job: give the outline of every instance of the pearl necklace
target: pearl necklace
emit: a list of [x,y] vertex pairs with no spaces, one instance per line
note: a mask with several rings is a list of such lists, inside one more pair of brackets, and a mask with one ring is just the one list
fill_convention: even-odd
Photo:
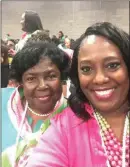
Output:
[[[122,165],[120,166],[125,167],[126,167],[126,159],[125,161],[126,155],[126,142],[127,134],[127,130],[129,130],[129,121],[128,116],[129,118],[129,111],[128,114],[126,117],[124,127],[123,137],[122,150]],[[97,112],[95,112],[94,115],[100,126],[101,127],[101,126],[102,120],[104,122],[105,121],[106,128],[109,128],[110,127],[108,123],[106,126],[106,122],[104,118]],[[103,137],[102,133],[103,135],[102,127],[101,130],[101,137],[104,149],[106,153],[107,153],[104,140],[103,141]],[[110,163],[109,162],[108,160],[107,162],[107,167],[111,167]],[[105,128],[104,126],[103,128]]]
[[51,113],[43,114],[39,114],[35,112],[28,106],[29,111],[35,115],[37,116],[44,117],[49,116],[52,112]]

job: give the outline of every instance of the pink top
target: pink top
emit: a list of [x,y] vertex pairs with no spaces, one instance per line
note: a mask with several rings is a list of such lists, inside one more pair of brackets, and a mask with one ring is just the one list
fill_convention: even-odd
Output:
[[38,145],[34,150],[34,152],[30,158],[27,167],[106,167],[106,165],[107,157],[105,156],[104,149],[103,150],[99,129],[97,122],[93,116],[92,112],[93,112],[91,107],[87,104],[85,104],[85,108],[87,108],[87,111],[91,114],[91,118],[88,122],[84,122],[79,118],[75,115],[69,107],[65,109],[62,113],[55,116],[56,117],[51,120],[51,125],[41,138],[41,140]]

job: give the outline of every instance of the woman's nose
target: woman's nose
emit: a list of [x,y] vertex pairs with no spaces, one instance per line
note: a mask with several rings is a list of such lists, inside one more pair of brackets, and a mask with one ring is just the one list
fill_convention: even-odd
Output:
[[39,79],[39,83],[38,88],[43,89],[49,88],[48,87],[48,86],[45,80],[43,79]]
[[100,84],[104,84],[108,82],[109,80],[109,78],[107,74],[103,71],[100,70],[97,72],[96,73],[93,80],[94,83],[100,85]]

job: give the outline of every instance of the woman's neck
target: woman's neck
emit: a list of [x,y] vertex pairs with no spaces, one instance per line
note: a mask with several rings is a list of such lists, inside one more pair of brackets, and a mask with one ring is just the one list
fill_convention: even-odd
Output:
[[99,112],[106,120],[107,122],[110,126],[117,137],[120,141],[122,141],[123,131],[124,131],[124,127],[126,116],[129,110],[128,105],[129,107],[128,103],[123,104],[119,109],[118,109],[112,112],[113,111],[109,112]]
[[109,119],[114,119],[115,120],[117,118],[122,117],[122,116],[127,114],[130,109],[130,107],[128,106],[130,106],[128,101],[124,103],[123,104],[123,105],[116,109],[109,111],[99,111],[99,112],[104,118]]
[[31,117],[34,122],[37,122],[39,120],[43,120],[43,121],[47,119],[50,115],[44,116],[39,116],[32,113],[28,110],[27,111],[27,115]]
[[[39,120],[46,120],[50,115],[53,110],[54,107],[51,108],[53,109],[48,110],[48,112],[44,111],[43,107],[42,109],[34,109],[30,106],[29,106],[31,110],[32,110],[37,114],[32,113],[29,109],[28,107],[27,111],[27,115],[31,117],[33,120],[33,121],[37,122]],[[22,100],[22,104],[25,109],[25,107],[26,102],[25,98]],[[39,115],[46,114],[47,114],[50,113],[49,115],[45,116],[41,116]]]

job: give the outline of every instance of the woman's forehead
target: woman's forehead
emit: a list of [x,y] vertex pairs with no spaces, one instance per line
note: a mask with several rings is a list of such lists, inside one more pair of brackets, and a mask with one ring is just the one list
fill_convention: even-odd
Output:
[[102,36],[96,35],[90,35],[88,36],[84,39],[83,40],[81,43],[79,51],[79,55],[82,51],[82,53],[87,51],[87,52],[89,51],[94,52],[99,51],[103,51],[103,50],[108,52],[108,51],[112,52],[116,52],[119,53],[120,51],[120,50],[113,42],[106,38]]
[[97,58],[104,59],[108,59],[108,57],[115,58],[122,59],[121,53],[119,48],[113,43],[104,37],[101,36],[91,35],[87,37],[82,41],[82,45],[80,47],[79,54],[79,58],[86,59],[94,59],[92,58],[97,59]]
[[81,47],[85,45],[93,45],[99,42],[102,42],[104,46],[106,46],[112,44],[112,42],[106,38],[102,36],[98,35],[90,35],[88,36],[82,40],[81,45],[80,43],[80,47]]
[[27,70],[26,73],[32,73],[35,72],[33,73],[38,72],[47,72],[48,70],[48,72],[53,70],[58,69],[56,65],[48,58],[44,59],[42,59],[35,65]]

